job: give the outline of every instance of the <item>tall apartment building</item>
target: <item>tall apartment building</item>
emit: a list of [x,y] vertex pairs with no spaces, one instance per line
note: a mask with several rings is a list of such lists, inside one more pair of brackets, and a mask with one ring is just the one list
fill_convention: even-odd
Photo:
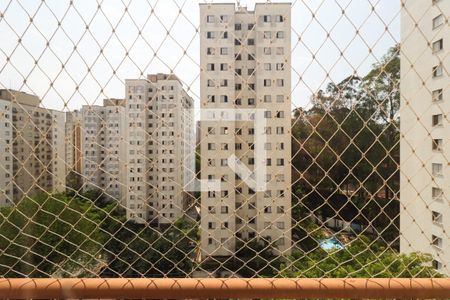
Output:
[[82,174],[81,135],[81,124],[82,118],[80,110],[76,110],[71,112],[66,112],[65,133],[66,172],[66,186],[68,190],[74,191],[78,191],[82,184]]
[[1,153],[0,162],[0,205],[11,205],[15,202],[19,201],[25,196],[31,196],[40,192],[61,192],[65,190],[65,179],[66,175],[64,143],[65,137],[64,124],[65,118],[64,113],[57,111],[39,107],[40,100],[37,96],[17,91],[2,89],[0,93],[0,112],[1,116],[0,149]]
[[84,190],[95,190],[102,191],[108,198],[113,199],[125,204],[125,199],[126,187],[125,183],[126,163],[126,148],[127,150],[126,137],[128,132],[126,121],[125,100],[121,99],[104,99],[103,106],[95,105],[89,105],[83,106],[81,110],[82,126],[81,134],[82,164],[82,178]]
[[185,91],[179,79],[174,74],[151,74],[145,79],[132,79],[126,80],[126,110],[128,135],[126,135],[127,149],[127,163],[126,178],[127,194],[126,199],[127,217],[141,223],[154,223],[164,228],[183,216],[187,195],[185,187],[193,179],[195,171],[195,132],[193,114],[193,100]]
[[[274,249],[277,253],[288,253],[291,247],[291,101],[291,3],[256,3],[254,11],[231,4],[200,4],[201,86],[201,110],[217,110],[216,117],[227,115],[227,110],[235,110],[234,120],[213,121],[208,118],[201,121],[201,176],[203,180],[220,180],[220,191],[209,190],[201,192],[201,243],[202,253],[205,258],[210,257],[230,256],[234,254],[239,241],[248,241],[256,238],[277,245]],[[267,171],[265,178],[266,187],[263,191],[249,187],[243,179],[245,175],[235,173],[228,164],[228,159],[234,155],[249,169],[253,170],[259,160],[263,160]],[[265,124],[263,129],[251,120],[259,111],[263,111]],[[254,151],[262,146],[266,152],[266,156],[260,158]],[[265,140],[264,145],[257,145],[255,137],[259,133]]]
[[401,19],[401,63],[401,147],[400,158],[401,182],[400,245],[401,251],[407,253],[415,251],[430,253],[433,257],[433,266],[442,273],[450,274],[450,207],[450,187],[448,183],[450,176],[450,125],[447,117],[450,109],[449,85],[450,56],[448,55],[450,46],[450,28],[448,22],[450,11],[450,0],[403,0]]

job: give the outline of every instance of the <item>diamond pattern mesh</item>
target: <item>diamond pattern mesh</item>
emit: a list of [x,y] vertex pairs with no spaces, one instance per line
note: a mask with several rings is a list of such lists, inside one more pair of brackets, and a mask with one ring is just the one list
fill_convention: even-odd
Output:
[[186,0],[52,1],[1,0],[0,6],[0,277],[443,277],[450,271],[449,214],[446,183],[448,161],[445,128],[447,124],[449,1],[389,0],[296,0],[291,3],[242,1],[190,1]]

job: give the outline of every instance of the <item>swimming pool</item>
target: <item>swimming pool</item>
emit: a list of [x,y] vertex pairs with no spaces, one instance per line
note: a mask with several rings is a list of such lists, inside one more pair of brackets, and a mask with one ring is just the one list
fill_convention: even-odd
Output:
[[344,249],[344,247],[342,243],[338,240],[335,238],[330,238],[328,239],[327,239],[320,241],[320,247],[325,250],[329,251],[330,250],[340,250]]

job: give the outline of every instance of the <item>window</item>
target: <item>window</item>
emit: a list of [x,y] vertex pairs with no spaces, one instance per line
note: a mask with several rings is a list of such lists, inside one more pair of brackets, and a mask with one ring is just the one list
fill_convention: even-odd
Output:
[[276,118],[284,118],[284,111],[277,111],[276,114]]
[[236,56],[235,54],[235,60],[238,61],[242,60],[242,58],[241,54],[237,54]]
[[220,50],[220,54],[223,55],[228,55],[228,48],[226,47],[221,47]]
[[284,127],[280,126],[282,127],[276,127],[276,134],[284,134]]
[[228,33],[226,30],[224,33],[223,31],[222,39],[228,39]]
[[223,103],[228,103],[228,96],[226,95],[221,95],[220,98],[220,102]]
[[264,47],[264,54],[266,55],[270,55],[271,53],[271,48],[269,47]]
[[248,98],[248,105],[255,105],[255,99],[253,98]]
[[242,29],[242,25],[240,23],[236,23],[238,24],[235,24],[235,30],[238,31]]
[[438,65],[434,67],[433,67],[432,71],[433,75],[433,78],[440,77],[443,75],[443,68],[442,64],[440,64]]
[[442,263],[436,260],[433,260],[432,263],[433,268],[437,270],[441,269],[442,267]]
[[228,22],[228,16],[226,15],[221,15],[220,18],[221,22]]
[[264,111],[264,117],[267,118],[271,118],[271,111]]
[[221,63],[220,66],[220,71],[227,71],[228,69],[228,64],[224,63]]
[[209,87],[214,87],[215,85],[213,80],[209,79],[208,78],[207,85]]
[[208,143],[208,150],[215,150],[216,148],[215,149],[215,144],[213,143]]
[[271,16],[269,15],[264,15],[263,18],[263,22],[268,23],[266,22],[271,22]]
[[438,126],[442,126],[443,124],[443,115],[441,114],[437,114],[432,116],[432,126],[434,127]]
[[273,100],[271,100],[271,95],[264,95],[264,101],[265,103],[269,103]]
[[442,200],[443,193],[441,188],[433,187],[432,188],[432,198],[435,200]]
[[442,151],[443,144],[443,140],[441,139],[433,139],[432,144],[432,150],[435,151]]
[[277,86],[282,87],[284,86],[284,79],[277,79]]
[[432,211],[432,222],[438,225],[442,225],[442,214],[438,212],[434,211]]
[[284,229],[285,227],[284,222],[277,222],[276,225],[278,229]]
[[284,63],[277,63],[276,66],[276,70],[281,71],[279,70],[284,70]]
[[441,89],[437,89],[439,90],[434,90],[432,93],[432,101],[442,101],[443,99],[443,90]]
[[264,79],[264,87],[270,87],[271,85],[271,80],[269,79]]
[[284,32],[282,31],[278,31],[276,35],[277,38],[279,39],[283,39],[284,37]]
[[284,55],[284,48],[282,47],[277,47],[276,50],[276,54],[279,55]]
[[212,214],[215,214],[215,207],[213,206],[208,206],[208,212]]
[[207,18],[207,23],[211,23],[215,22],[215,18],[214,15],[208,15]]
[[208,129],[208,134],[210,134],[214,135],[215,133],[215,128],[213,127],[208,127],[207,131]]
[[432,28],[435,29],[439,27],[444,24],[445,20],[444,16],[445,15],[441,14],[439,15],[432,20]]
[[235,84],[235,90],[241,90],[242,88],[242,84]]
[[277,100],[275,100],[279,103],[285,102],[284,101],[284,96],[282,95],[277,95]]
[[248,39],[247,44],[252,46],[255,45],[255,40],[253,39]]
[[271,64],[269,63],[264,63],[264,70],[266,71],[270,71],[271,69]]
[[443,39],[439,39],[441,40],[438,40],[434,42],[433,41],[432,47],[433,53],[435,53],[441,51],[443,48]]
[[284,206],[277,206],[277,213],[280,214],[284,213]]
[[208,222],[208,229],[215,229],[215,223],[213,222]]
[[439,237],[435,235],[432,235],[431,244],[436,247],[441,248],[442,248],[443,244],[443,242],[442,238]]
[[275,22],[278,22],[279,23],[284,21],[284,17],[281,15],[276,15],[275,18]]
[[435,176],[442,176],[443,174],[443,165],[440,163],[432,163],[432,175]]
[[[230,226],[228,226],[228,222],[223,222],[221,226],[221,229],[226,229]],[[222,239],[221,242],[223,242]]]
[[221,127],[221,134],[224,135],[228,134],[229,130],[228,127]]
[[250,61],[255,60],[255,57],[253,55],[249,54],[248,55],[248,60]]
[[215,95],[209,95],[208,98],[207,102],[211,103],[215,103]]
[[239,39],[235,39],[234,45],[235,44],[237,46],[241,45],[241,41]]
[[214,71],[215,69],[215,65],[210,63],[208,64],[207,65],[207,70],[210,71]]
[[270,39],[271,37],[271,32],[269,31],[264,31],[264,36],[263,34],[264,39]]
[[255,25],[251,23],[249,23],[247,28],[249,29],[247,30],[253,30]]
[[222,81],[221,79],[221,84],[219,84],[223,87],[227,87],[228,85],[228,80],[227,79],[223,79]]
[[207,39],[211,39],[215,38],[215,32],[207,32]]
[[264,213],[271,213],[272,212],[271,207],[272,206],[265,206],[264,209]]
[[254,74],[254,69],[253,68],[249,68],[247,73],[250,77],[251,76]]
[[284,166],[284,159],[277,159],[277,166]]
[[214,55],[215,53],[215,48],[209,47],[207,49],[207,55]]

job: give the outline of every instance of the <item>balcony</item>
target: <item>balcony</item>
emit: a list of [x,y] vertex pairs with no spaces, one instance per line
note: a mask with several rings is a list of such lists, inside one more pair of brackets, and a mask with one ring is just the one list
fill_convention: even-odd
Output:
[[249,278],[217,279],[206,278],[196,279],[191,278],[177,279],[151,279],[143,278],[135,279],[119,278],[111,279],[90,278],[78,279],[0,279],[0,293],[4,298],[25,299],[33,298],[40,299],[52,298],[60,299],[75,298],[82,299],[140,298],[149,299],[213,299],[247,298],[298,299],[334,299],[403,298],[425,299],[450,298],[450,279],[432,279],[422,278],[414,279],[396,278],[362,279],[327,279],[323,278],[311,279],[268,278],[262,279]]

